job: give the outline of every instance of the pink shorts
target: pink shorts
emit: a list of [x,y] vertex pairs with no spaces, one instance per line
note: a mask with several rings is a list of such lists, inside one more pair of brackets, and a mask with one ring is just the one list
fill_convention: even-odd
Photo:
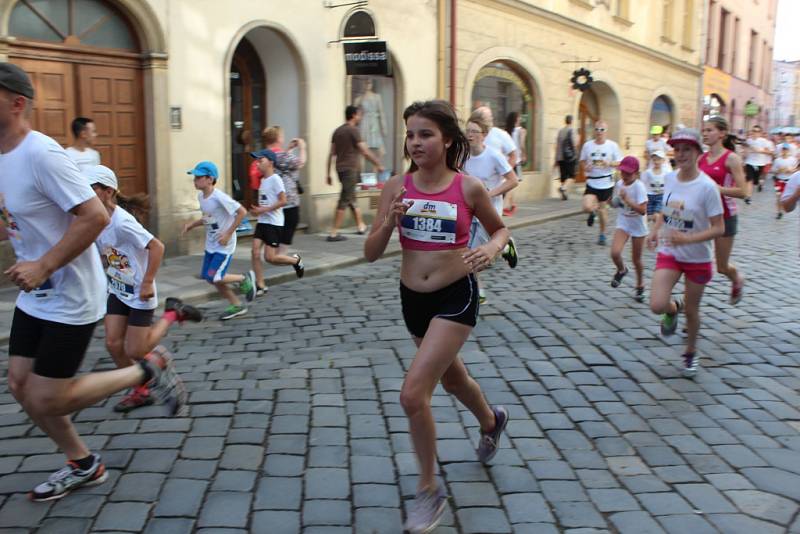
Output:
[[679,262],[671,255],[660,253],[656,257],[656,270],[663,269],[673,270],[685,274],[687,279],[696,284],[704,285],[710,282],[713,276],[713,266],[712,262],[696,263]]

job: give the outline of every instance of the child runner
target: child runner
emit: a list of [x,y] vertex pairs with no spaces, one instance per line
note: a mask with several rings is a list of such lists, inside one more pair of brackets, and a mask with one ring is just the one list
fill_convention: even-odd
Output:
[[[455,112],[449,103],[438,100],[411,104],[404,112],[406,127],[405,155],[412,161],[408,174],[391,178],[384,186],[376,219],[365,244],[365,256],[370,263],[381,256],[397,227],[403,252],[400,274],[400,293],[404,319],[418,350],[405,378],[400,395],[400,402],[409,419],[409,427],[420,470],[416,499],[409,511],[406,529],[413,533],[431,532],[440,521],[446,504],[445,490],[435,477],[436,431],[431,405],[433,390],[440,381],[446,391],[456,396],[478,419],[481,437],[477,453],[480,461],[488,462],[497,451],[501,434],[508,420],[508,413],[502,406],[491,407],[457,355],[475,325],[479,307],[474,273],[487,267],[508,242],[509,234],[481,182],[459,172],[468,156],[469,144],[459,126]],[[472,250],[467,249],[469,229],[474,214],[491,236],[490,241]]]
[[[95,240],[105,267],[108,280],[108,296],[104,323],[107,348],[118,369],[133,365],[154,349],[173,323],[187,320],[198,322],[203,319],[200,311],[176,298],[167,298],[165,305],[165,311],[161,318],[153,325],[154,312],[158,304],[155,283],[155,277],[164,255],[164,244],[149,233],[125,207],[142,212],[147,212],[147,197],[125,197],[119,193],[117,178],[110,168],[100,165],[86,169],[83,174],[109,213],[110,222]],[[146,384],[133,387],[113,409],[118,412],[127,412],[141,406],[152,405],[154,401]]]
[[734,136],[729,134],[729,128],[727,120],[720,116],[712,116],[704,123],[703,134],[703,141],[710,149],[699,158],[698,168],[717,183],[723,203],[724,234],[714,239],[715,256],[717,267],[717,271],[730,279],[732,283],[730,301],[731,306],[737,304],[742,298],[745,279],[730,260],[734,240],[738,227],[738,210],[735,198],[745,198],[747,185],[745,180],[742,160],[735,152]]
[[[503,214],[503,194],[515,188],[519,182],[507,159],[495,149],[484,144],[485,138],[491,127],[481,113],[473,112],[467,124],[466,132],[469,143],[470,155],[464,166],[464,170],[468,175],[473,176],[481,180],[487,190],[493,205],[499,216]],[[467,247],[472,249],[487,243],[490,239],[489,235],[477,219],[473,218],[470,230],[470,239]],[[507,250],[502,253],[511,268],[516,268],[518,258],[515,244],[513,239],[509,238]],[[479,284],[479,300],[482,305],[486,300],[484,289]]]
[[671,169],[667,170],[666,153],[662,150],[658,149],[650,154],[650,166],[642,173],[641,180],[647,191],[647,219],[650,224],[654,222],[656,215],[661,212],[663,201],[663,194],[664,178]]
[[636,273],[635,299],[641,303],[644,298],[644,288],[642,254],[644,240],[647,235],[647,225],[645,221],[648,199],[646,188],[638,178],[639,166],[639,160],[632,156],[626,156],[620,163],[619,168],[622,178],[615,186],[615,200],[618,207],[622,208],[619,212],[617,220],[617,227],[614,233],[611,250],[611,257],[617,269],[610,285],[617,288],[628,271],[622,258],[622,252],[629,236],[632,240],[632,260]]
[[800,170],[791,176],[787,182],[781,197],[782,207],[785,212],[792,212],[800,199]]
[[[648,237],[648,245],[652,250],[658,246],[656,266],[652,281],[650,304],[653,313],[662,314],[661,332],[665,337],[674,334],[677,328],[679,312],[685,311],[687,325],[687,345],[683,357],[683,375],[690,378],[696,375],[698,367],[696,344],[699,327],[699,307],[705,285],[713,278],[712,255],[712,240],[724,233],[723,209],[718,187],[714,181],[698,169],[697,161],[702,153],[701,137],[696,129],[684,129],[676,132],[669,142],[674,149],[677,170],[667,175],[665,180],[664,207]],[[685,273],[685,302],[671,299],[673,288]]]
[[206,231],[205,254],[201,274],[202,278],[215,286],[221,296],[229,301],[229,305],[220,317],[221,320],[228,320],[246,313],[247,309],[228,285],[238,283],[240,291],[249,303],[256,297],[255,274],[251,271],[244,274],[227,274],[237,242],[235,230],[246,215],[246,209],[225,193],[214,188],[218,177],[218,169],[214,163],[204,160],[186,173],[193,175],[194,187],[199,190],[198,199],[203,218],[184,224],[182,235],[199,226],[205,225]]
[[258,206],[252,206],[250,212],[259,217],[252,242],[252,264],[258,291],[264,292],[265,288],[261,258],[262,248],[264,255],[264,260],[273,265],[292,265],[298,278],[302,278],[304,274],[304,267],[301,257],[296,254],[289,256],[278,253],[283,232],[284,218],[282,207],[286,204],[286,196],[284,182],[275,171],[277,156],[272,150],[263,149],[250,154],[255,160],[262,177],[258,192]]
[[785,143],[779,146],[780,150],[780,156],[773,161],[772,168],[773,175],[777,200],[777,219],[781,219],[783,215],[781,198],[787,182],[797,169],[798,161],[796,157],[792,155],[792,149],[791,145]]

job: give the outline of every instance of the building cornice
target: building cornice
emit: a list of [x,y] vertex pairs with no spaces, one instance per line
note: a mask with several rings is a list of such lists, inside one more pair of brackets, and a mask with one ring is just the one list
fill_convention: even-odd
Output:
[[586,24],[537,6],[531,5],[521,0],[486,0],[480,3],[473,0],[469,0],[484,6],[492,5],[525,14],[536,16],[559,25],[567,29],[582,31],[586,35],[604,43],[612,43],[659,61],[672,67],[678,68],[695,75],[702,75],[704,70],[703,65],[695,65],[631,41],[624,39],[613,33],[603,31]]

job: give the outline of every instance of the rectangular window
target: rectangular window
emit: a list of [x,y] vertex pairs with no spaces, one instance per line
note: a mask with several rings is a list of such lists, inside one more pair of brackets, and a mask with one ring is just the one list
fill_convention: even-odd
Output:
[[662,25],[662,37],[666,40],[673,41],[673,34],[674,18],[673,14],[674,8],[674,0],[663,0]]
[[694,37],[693,33],[694,29],[694,0],[684,0],[683,25],[682,45],[688,49],[694,49],[694,45],[693,41]]
[[740,18],[735,16],[734,23],[734,30],[732,35],[731,58],[731,68],[730,72],[732,75],[736,76],[739,71],[737,63],[738,59],[739,41]]
[[716,12],[716,2],[713,0],[711,0],[709,8],[707,32],[706,51],[705,59],[708,66],[713,64],[712,58],[714,32],[712,31],[713,25],[714,20]]
[[751,30],[751,36],[749,50],[749,56],[747,80],[752,84],[756,75],[757,60],[758,50],[758,32]]
[[724,9],[721,9],[719,23],[717,65],[720,70],[728,71],[727,65],[726,61],[728,57],[728,46],[727,39],[729,19],[730,17],[730,12]]

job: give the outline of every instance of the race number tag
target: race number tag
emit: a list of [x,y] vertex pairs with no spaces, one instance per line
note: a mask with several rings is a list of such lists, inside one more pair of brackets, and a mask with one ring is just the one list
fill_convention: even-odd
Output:
[[202,219],[207,231],[207,235],[215,239],[219,232],[219,225],[214,219],[212,215],[204,213]]
[[128,275],[113,267],[109,267],[106,273],[108,278],[109,286],[112,292],[124,298],[130,298],[134,296],[134,282],[133,277]]
[[32,290],[31,293],[36,299],[46,299],[52,296],[53,292],[53,285],[51,280],[47,279],[41,286]]
[[419,199],[406,199],[415,201],[401,220],[401,235],[406,238],[424,242],[453,244],[456,240],[457,205],[448,202]]

